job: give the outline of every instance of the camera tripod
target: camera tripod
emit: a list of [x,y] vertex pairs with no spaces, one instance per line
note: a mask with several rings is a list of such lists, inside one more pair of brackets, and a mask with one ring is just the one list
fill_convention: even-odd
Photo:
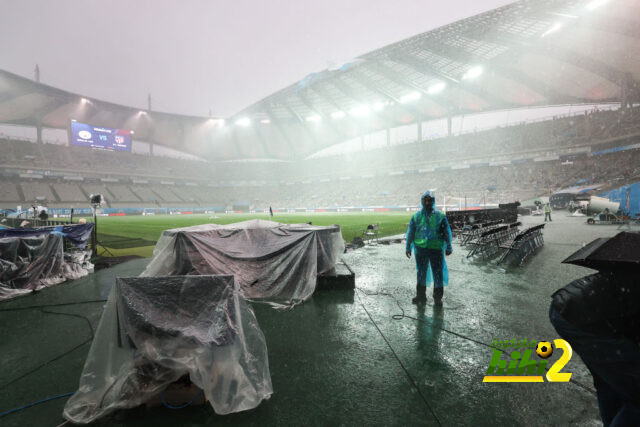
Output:
[[[98,236],[97,227],[98,227],[97,220],[97,209],[100,204],[93,204],[92,207],[93,213],[94,227],[92,233],[92,248],[95,252],[95,256],[100,256],[106,253],[113,257],[115,255],[98,240]],[[99,248],[102,248],[102,253],[99,253]]]

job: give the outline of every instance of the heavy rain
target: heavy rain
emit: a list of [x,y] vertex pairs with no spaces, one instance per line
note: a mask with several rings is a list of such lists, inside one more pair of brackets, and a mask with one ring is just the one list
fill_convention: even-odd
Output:
[[640,4],[635,0],[329,1],[159,1],[0,0],[0,377],[0,425],[138,425],[639,425],[640,419]]

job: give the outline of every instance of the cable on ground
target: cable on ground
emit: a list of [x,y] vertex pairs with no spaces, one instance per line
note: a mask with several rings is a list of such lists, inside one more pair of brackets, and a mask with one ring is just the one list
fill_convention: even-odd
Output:
[[[369,293],[360,288],[356,287],[356,289],[366,296],[386,296],[390,297],[395,301],[397,306],[401,310],[401,314],[395,314],[390,317],[394,320],[401,320],[405,318],[420,322],[424,322],[435,328],[463,339],[493,349],[494,347],[486,343],[461,334],[451,330],[435,325],[426,318],[418,318],[407,315],[395,295],[387,292],[377,292]],[[589,392],[594,395],[596,395],[596,391],[576,380],[571,378],[569,382]],[[499,349],[509,355],[511,354],[503,349]]]
[[412,384],[418,393],[431,414],[439,425],[441,426],[442,424],[435,412],[411,375],[408,370],[404,365],[386,337],[377,324],[358,295],[358,299],[361,305],[365,311],[369,318],[380,334],[391,351],[397,361],[402,368]]
[[173,410],[177,410],[185,408],[189,406],[194,402],[202,395],[203,391],[204,390],[200,390],[196,396],[188,402],[179,406],[173,406],[166,402],[165,397],[165,390],[162,391],[161,397],[163,405],[168,408]]
[[70,302],[65,303],[47,304],[30,306],[18,307],[12,308],[0,309],[0,313],[3,312],[19,311],[31,309],[36,309],[61,306],[78,305],[91,303],[106,302],[106,299],[100,299],[98,300],[93,300]]
[[24,405],[20,407],[16,408],[0,413],[0,418],[5,416],[22,410],[43,403],[53,400],[69,396],[70,396],[75,393],[73,392],[69,392],[71,393],[67,393],[55,396],[50,397],[34,402]]
[[[83,320],[87,323],[90,333],[90,337],[79,344],[74,346],[61,354],[54,357],[40,364],[27,372],[8,382],[0,386],[0,391],[33,373],[53,362],[54,362],[66,356],[88,343],[93,341],[94,335],[94,330],[90,320],[88,317],[82,315],[71,313],[65,313],[47,310],[44,307],[69,305],[82,304],[87,302],[79,302],[77,303],[55,304],[50,305],[23,307],[23,309],[32,309],[39,308],[42,313],[66,316],[78,318]],[[12,308],[0,311],[14,311]],[[98,301],[90,301],[94,303]]]

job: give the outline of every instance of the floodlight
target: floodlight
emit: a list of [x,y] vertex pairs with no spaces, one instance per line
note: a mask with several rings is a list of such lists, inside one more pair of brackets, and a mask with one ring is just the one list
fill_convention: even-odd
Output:
[[363,117],[369,115],[371,108],[367,105],[361,105],[353,108],[349,111],[350,115],[358,117]]
[[87,104],[90,103],[90,100],[86,98],[82,98],[81,101],[83,104]]
[[145,111],[140,110],[138,113],[139,116],[146,115],[147,115],[147,112]]
[[435,94],[441,92],[446,88],[446,84],[442,82],[440,82],[430,86],[427,91],[430,94]]
[[576,15],[563,13],[553,12],[548,12],[548,14],[562,17],[564,18],[575,19],[580,18]]
[[322,118],[318,115],[313,115],[306,117],[305,121],[306,120],[308,122],[319,122],[321,119]]
[[265,124],[270,124],[271,122],[271,120],[269,119],[262,119],[260,122],[260,123]]
[[590,11],[594,10],[607,3],[610,0],[595,0],[591,2],[586,6],[586,9]]
[[102,194],[91,194],[90,197],[90,204],[94,206],[99,206],[104,204],[105,202],[105,200]]
[[563,27],[563,24],[558,22],[556,22],[545,32],[541,35],[541,37],[545,37],[548,35],[553,33],[557,31]]
[[246,127],[251,125],[251,120],[248,118],[246,116],[235,121],[235,124],[241,126]]
[[380,111],[384,109],[386,105],[386,103],[382,102],[377,102],[373,104],[373,110],[377,112],[378,111]]
[[344,111],[336,111],[332,113],[331,112],[331,117],[335,119],[339,119],[344,118],[346,114],[345,113]]
[[224,128],[225,126],[225,119],[220,119],[217,121],[217,125],[221,128]]
[[474,79],[481,75],[483,72],[483,68],[480,66],[474,66],[467,71],[462,78],[464,79],[462,80],[469,80]]
[[418,92],[412,92],[410,93],[405,95],[400,98],[400,102],[404,104],[405,103],[407,103],[420,99],[422,95]]

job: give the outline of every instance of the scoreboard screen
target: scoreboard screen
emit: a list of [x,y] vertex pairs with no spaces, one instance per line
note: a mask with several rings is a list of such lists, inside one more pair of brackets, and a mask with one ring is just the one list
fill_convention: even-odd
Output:
[[75,145],[107,150],[118,151],[125,151],[130,152],[132,145],[132,131],[127,130],[115,129],[91,125],[74,121],[71,121],[70,132],[72,145]]

